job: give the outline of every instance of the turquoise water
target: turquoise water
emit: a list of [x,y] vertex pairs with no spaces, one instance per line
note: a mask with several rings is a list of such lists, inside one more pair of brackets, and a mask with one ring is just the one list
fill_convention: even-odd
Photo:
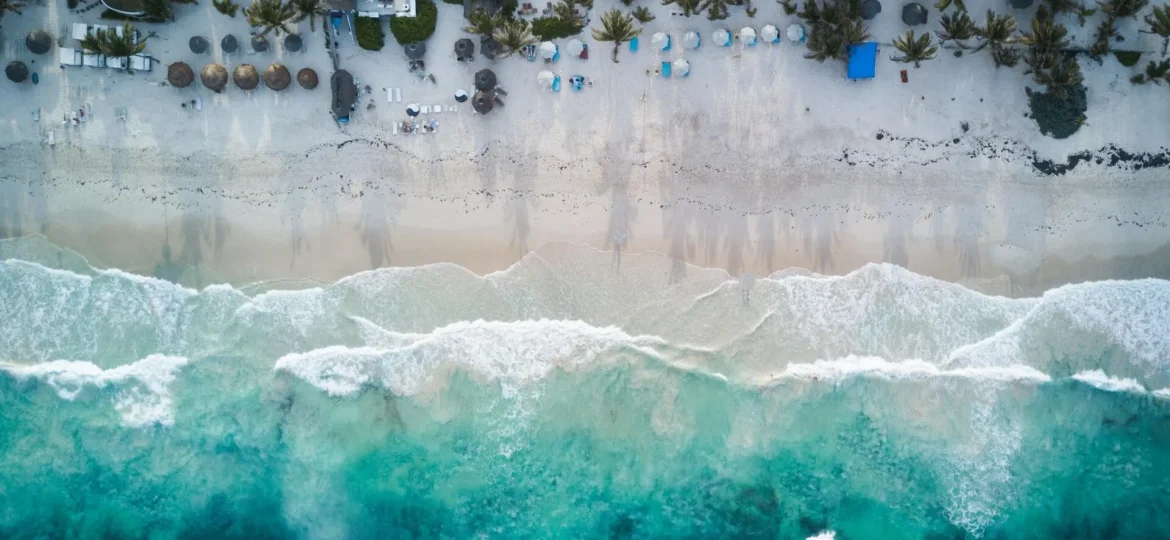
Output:
[[606,253],[571,246],[548,246],[508,270],[482,278],[453,265],[371,271],[311,289],[206,287],[200,290],[113,270],[95,270],[73,254],[22,240],[0,243],[0,467],[0,538],[745,538],[932,539],[1167,538],[1170,523],[1170,282],[1155,280],[1074,284],[1031,299],[992,298],[892,266],[868,266],[841,278],[779,274],[747,283],[654,256],[625,256],[619,268]]

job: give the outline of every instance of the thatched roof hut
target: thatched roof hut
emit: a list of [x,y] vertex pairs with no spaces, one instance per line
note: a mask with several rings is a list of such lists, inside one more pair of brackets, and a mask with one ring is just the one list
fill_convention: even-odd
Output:
[[189,47],[192,52],[196,54],[204,54],[208,49],[210,45],[207,39],[201,36],[193,36],[189,41]]
[[487,91],[493,90],[497,85],[497,78],[494,72],[489,69],[483,69],[476,73],[474,82],[476,90]]
[[263,75],[264,83],[271,89],[279,91],[288,87],[291,82],[291,75],[288,69],[283,65],[278,63],[274,63],[267,68]]
[[184,88],[190,85],[193,81],[195,76],[193,70],[188,64],[181,62],[177,62],[168,66],[167,80],[173,86],[179,88]]
[[474,54],[474,44],[472,40],[465,38],[461,38],[454,43],[454,50],[457,61],[468,61],[473,60]]
[[494,106],[494,95],[489,92],[478,91],[472,98],[472,106],[475,111],[480,114],[486,114],[491,111]]
[[239,45],[238,42],[234,36],[229,34],[221,40],[221,48],[222,52],[227,53],[232,53],[237,50]]
[[242,64],[233,69],[233,80],[238,87],[244,90],[253,90],[259,85],[259,75],[255,67],[249,64]]
[[357,88],[350,73],[343,69],[338,69],[331,77],[332,103],[332,111],[336,119],[340,122],[348,122],[351,110],[357,99]]
[[251,38],[251,45],[254,51],[259,52],[266,52],[269,48],[269,43],[267,39],[262,35],[257,34]]
[[228,81],[228,73],[225,67],[218,64],[212,63],[206,65],[202,70],[200,74],[200,78],[204,86],[218,93],[224,89]]
[[928,10],[921,4],[915,2],[904,5],[902,12],[902,19],[904,23],[911,26],[925,24],[928,18]]
[[27,67],[23,62],[17,61],[12,61],[7,66],[5,72],[8,79],[13,82],[18,83],[24,82],[29,76],[29,71]]
[[319,83],[318,75],[312,68],[302,68],[297,74],[297,80],[299,85],[304,88],[311,90],[317,87]]
[[303,46],[302,38],[296,34],[288,34],[284,41],[284,47],[286,51],[293,52],[300,51]]

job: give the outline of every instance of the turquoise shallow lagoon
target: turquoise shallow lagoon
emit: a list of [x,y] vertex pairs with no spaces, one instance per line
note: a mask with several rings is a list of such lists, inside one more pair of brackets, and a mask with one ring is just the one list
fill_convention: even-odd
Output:
[[0,277],[0,538],[805,538],[830,531],[839,539],[1080,538],[1167,538],[1170,517],[1170,283],[1154,280],[1076,284],[1023,300],[989,297],[892,266],[868,266],[844,277],[780,274],[744,282],[714,270],[678,266],[665,258],[627,255],[617,268],[606,253],[566,246],[540,250],[504,272],[481,277],[451,265],[371,271],[318,287],[284,291],[275,285],[190,287],[90,266],[74,255],[45,245],[6,241]]

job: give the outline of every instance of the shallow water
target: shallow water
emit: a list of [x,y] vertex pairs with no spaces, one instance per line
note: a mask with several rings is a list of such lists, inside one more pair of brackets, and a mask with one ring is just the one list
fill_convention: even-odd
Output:
[[655,256],[625,256],[619,267],[609,254],[574,246],[547,246],[507,271],[480,277],[453,265],[371,271],[318,288],[293,291],[215,286],[197,290],[112,270],[95,270],[75,255],[32,240],[0,241],[0,362],[0,537],[161,538],[804,538],[831,530],[838,538],[1160,538],[1170,527],[1170,284],[1153,280],[1070,285],[1029,300],[989,297],[892,266],[868,266],[841,278],[779,274],[746,282]]

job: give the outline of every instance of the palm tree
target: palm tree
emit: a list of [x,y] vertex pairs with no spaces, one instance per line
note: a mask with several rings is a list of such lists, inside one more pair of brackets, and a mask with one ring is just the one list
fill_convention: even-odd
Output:
[[996,67],[1015,67],[1021,58],[1022,54],[1020,50],[1016,48],[1004,46],[996,46],[991,49],[991,56]]
[[1032,74],[1051,69],[1060,62],[1061,54],[1057,51],[1044,50],[1039,48],[1034,47],[1029,49],[1028,54],[1025,59],[1025,63],[1028,67],[1024,74]]
[[475,35],[488,36],[492,36],[496,29],[500,27],[504,21],[503,17],[496,13],[491,13],[481,8],[473,11],[468,17],[468,24],[462,29],[466,32]]
[[11,11],[19,15],[22,14],[22,10],[26,4],[14,1],[15,0],[0,0],[0,19],[7,12]]
[[499,46],[500,57],[506,57],[516,53],[528,46],[536,44],[538,40],[532,35],[530,24],[527,20],[518,18],[505,21],[493,32],[492,36]]
[[976,28],[974,22],[965,11],[960,11],[954,14],[944,14],[940,20],[942,31],[935,31],[938,37],[941,45],[948,41],[953,41],[961,48],[965,49],[968,47],[963,42],[976,36]]
[[705,0],[700,6],[700,10],[706,9],[707,13],[707,18],[713,21],[726,19],[729,15],[727,6],[725,0]]
[[789,16],[796,14],[798,10],[794,0],[777,0],[782,7],[785,14]]
[[614,46],[612,57],[614,63],[618,63],[617,55],[621,44],[630,41],[641,33],[641,28],[633,25],[633,16],[621,13],[618,9],[611,9],[601,15],[601,28],[592,28],[592,35],[595,40],[602,42],[613,42]]
[[703,12],[702,0],[662,0],[662,6],[675,5],[683,11],[683,15],[688,17]]
[[920,62],[937,57],[938,47],[932,43],[932,37],[929,31],[916,38],[914,30],[909,30],[907,33],[894,39],[893,46],[904,55],[893,59],[894,61],[904,63],[909,63],[913,62],[916,68],[920,67]]
[[1115,25],[1117,19],[1135,16],[1148,5],[1148,0],[1109,0],[1105,3],[1098,0],[1097,4],[1105,16],[1098,29],[1094,43],[1090,48],[1090,54],[1095,58],[1099,58],[1109,52],[1109,40],[1117,35]]
[[1051,16],[1045,8],[1041,7],[1031,22],[1031,33],[1024,32],[1019,39],[1020,43],[1042,51],[1053,52],[1062,50],[1068,47],[1071,42],[1066,37],[1069,31],[1062,25],[1056,24]]
[[230,17],[235,17],[238,11],[240,6],[232,2],[232,0],[213,0],[212,3],[213,7],[219,12]]
[[983,39],[982,43],[972,51],[976,52],[991,44],[993,49],[1015,41],[1013,34],[1017,31],[1017,26],[1011,14],[997,15],[994,11],[989,9],[987,15],[987,20],[984,27],[976,27],[975,33],[979,37]]
[[633,18],[643,25],[652,21],[656,18],[655,17],[646,6],[639,6],[632,10],[631,14]]
[[1048,93],[1059,99],[1065,99],[1067,95],[1067,89],[1082,83],[1083,79],[1079,65],[1074,59],[1067,57],[1061,57],[1052,67],[1046,70],[1036,72],[1034,77],[1035,83],[1046,85]]
[[1092,16],[1096,13],[1096,9],[1090,9],[1076,0],[1047,0],[1047,5],[1053,14],[1069,13],[1077,15],[1079,26],[1083,27],[1088,16]]
[[252,4],[243,10],[250,25],[263,28],[259,36],[265,36],[271,31],[278,37],[282,32],[291,33],[287,25],[290,21],[296,17],[296,12],[291,3],[287,4],[279,0],[254,0]]
[[573,4],[563,1],[553,5],[553,14],[561,20],[567,23],[574,23],[578,18]]
[[1155,34],[1163,38],[1162,51],[1164,57],[1167,53],[1167,49],[1170,44],[1170,5],[1154,6],[1151,14],[1146,16],[1144,20],[1148,26],[1149,30],[1143,30],[1142,33],[1148,33]]
[[962,13],[966,13],[967,10],[965,5],[964,0],[939,0],[935,5],[936,9],[943,11],[948,7],[953,4],[958,12]]
[[173,10],[171,6],[171,0],[142,0],[142,9],[144,13],[144,20],[152,22],[168,22],[173,20]]
[[1170,85],[1170,59],[1157,62],[1149,61],[1144,74],[1136,74],[1130,79],[1133,84],[1143,84],[1149,81],[1159,86],[1163,81]]
[[300,22],[306,19],[310,20],[310,31],[315,33],[315,21],[318,16],[325,17],[326,11],[321,0],[289,0],[296,12],[296,16],[294,22]]
[[[96,31],[86,36],[81,42],[81,48],[88,52],[102,54],[110,58],[128,58],[141,53],[145,50],[147,38],[138,39],[133,26],[127,23],[122,26],[120,37],[117,28],[112,28],[102,31]],[[128,72],[132,72],[131,62],[126,61],[126,68]]]

